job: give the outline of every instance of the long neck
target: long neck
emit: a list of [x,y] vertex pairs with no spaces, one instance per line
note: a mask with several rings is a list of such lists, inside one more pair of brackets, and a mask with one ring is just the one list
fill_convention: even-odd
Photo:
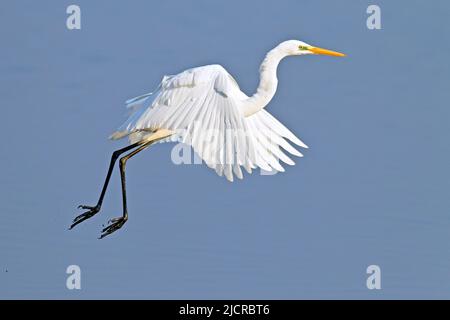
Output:
[[286,55],[279,47],[277,47],[268,52],[260,67],[260,80],[259,85],[255,94],[246,100],[244,104],[244,115],[248,117],[264,108],[272,99],[277,89],[278,80],[277,77],[277,68],[280,62]]

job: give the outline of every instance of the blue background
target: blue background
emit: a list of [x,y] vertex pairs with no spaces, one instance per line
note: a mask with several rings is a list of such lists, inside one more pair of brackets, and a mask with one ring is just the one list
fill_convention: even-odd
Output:
[[[382,9],[382,30],[366,29],[366,8],[373,1],[75,1],[81,8],[82,29],[71,31],[66,28],[66,8],[72,1],[10,1],[0,4],[0,102],[1,106],[0,263],[0,298],[252,298],[256,299],[341,298],[450,298],[450,173],[449,48],[448,1],[375,1]],[[129,220],[121,230],[101,241],[96,239],[104,222],[121,214],[120,182],[116,171],[101,213],[73,230],[67,230],[79,204],[95,204],[112,151],[123,146],[125,142],[110,142],[105,138],[125,120],[124,100],[155,89],[164,74],[173,74],[191,67],[219,62],[236,78],[244,92],[252,95],[258,83],[258,67],[266,52],[283,40],[296,39],[349,54],[345,59],[315,56],[286,58],[279,67],[279,90],[267,109],[311,147],[294,167],[274,176],[248,175],[241,181],[230,183],[202,165],[174,165],[170,158],[171,144],[157,145],[131,159],[128,166]],[[66,268],[73,263],[82,267],[82,290],[66,289]],[[382,290],[366,289],[366,267],[372,264],[381,266]]]

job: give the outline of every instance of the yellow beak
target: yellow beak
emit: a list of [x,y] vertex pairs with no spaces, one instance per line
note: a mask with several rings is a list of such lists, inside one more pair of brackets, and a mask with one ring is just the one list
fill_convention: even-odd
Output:
[[311,47],[307,49],[314,54],[328,55],[331,56],[342,57],[347,56],[344,54],[339,52],[333,51],[330,50],[317,47]]

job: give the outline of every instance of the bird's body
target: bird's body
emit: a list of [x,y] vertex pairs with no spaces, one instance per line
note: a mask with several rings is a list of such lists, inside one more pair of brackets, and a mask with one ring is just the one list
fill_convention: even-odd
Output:
[[163,77],[157,92],[143,95],[127,101],[127,106],[131,111],[129,118],[111,137],[112,139],[129,138],[131,145],[117,151],[113,155],[105,184],[98,203],[95,207],[81,206],[90,210],[75,219],[72,227],[85,220],[99,211],[114,163],[120,153],[134,149],[131,153],[121,159],[121,164],[124,210],[123,217],[115,219],[113,224],[104,229],[102,237],[112,233],[123,225],[127,218],[125,187],[125,164],[127,160],[156,141],[179,141],[189,144],[208,166],[232,182],[234,175],[242,179],[242,167],[249,173],[256,167],[269,171],[285,171],[278,160],[290,165],[295,164],[285,152],[298,156],[303,155],[288,142],[307,149],[303,142],[264,109],[275,94],[278,85],[277,72],[278,65],[283,58],[291,55],[320,54],[344,56],[336,52],[311,46],[301,41],[289,40],[282,43],[268,52],[260,67],[260,82],[255,94],[250,97],[243,93],[232,76],[220,65],[210,65],[189,69],[176,75]]
[[265,110],[260,110],[252,114],[248,112],[254,102],[240,90],[238,85],[229,73],[220,65],[209,65],[190,69],[173,76],[164,76],[159,89],[154,95],[146,95],[129,100],[128,107],[132,109],[132,113],[127,121],[111,137],[115,139],[128,136],[131,143],[141,140],[160,129],[166,129],[173,132],[170,138],[162,141],[179,141],[189,144],[208,166],[216,170],[219,175],[224,175],[229,181],[233,181],[233,174],[239,178],[243,177],[241,166],[250,173],[256,166],[268,171],[274,170],[284,171],[278,159],[290,165],[295,164],[279,147],[298,157],[303,155],[288,143],[286,139],[302,147],[308,147]]

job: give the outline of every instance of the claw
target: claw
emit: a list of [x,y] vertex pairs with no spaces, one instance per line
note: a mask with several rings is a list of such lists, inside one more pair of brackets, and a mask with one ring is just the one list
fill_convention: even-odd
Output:
[[109,220],[107,224],[109,224],[107,225],[113,224],[121,220],[123,220],[123,217],[116,217],[118,218],[113,218]]
[[101,235],[98,239],[102,239],[107,236],[111,234],[121,228],[125,223],[128,219],[127,217],[117,217],[119,218],[114,218],[109,220],[108,223],[109,225],[105,227],[102,231]]
[[75,226],[84,221],[90,218],[100,211],[100,207],[98,206],[93,206],[95,207],[89,206],[81,205],[77,208],[87,209],[89,210],[85,212],[78,216],[74,219],[72,224],[69,228],[69,230],[73,229]]

